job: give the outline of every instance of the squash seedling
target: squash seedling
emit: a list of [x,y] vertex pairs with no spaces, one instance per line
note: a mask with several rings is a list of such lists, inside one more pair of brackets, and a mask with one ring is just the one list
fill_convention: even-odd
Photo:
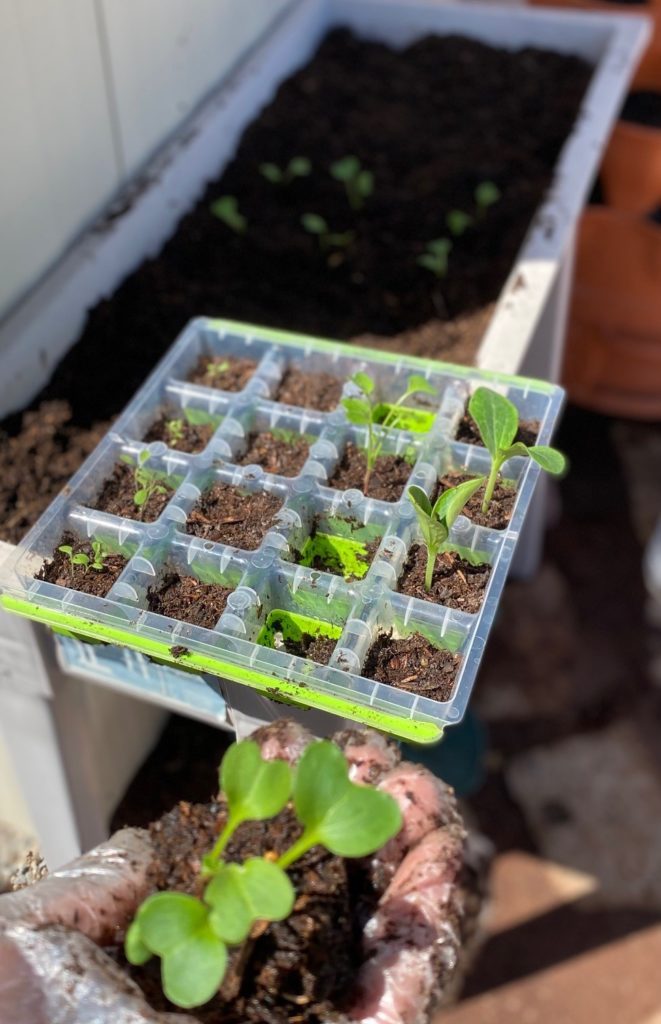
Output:
[[330,168],[330,172],[333,177],[344,185],[345,190],[349,204],[352,210],[357,211],[363,208],[366,199],[372,195],[374,188],[374,176],[372,172],[363,168],[359,159],[353,155],[348,155],[333,163]]
[[158,482],[163,475],[158,471],[146,468],[146,463],[150,457],[149,452],[144,448],[138,455],[136,461],[129,455],[123,455],[121,460],[133,467],[133,473],[135,485],[135,491],[133,497],[134,504],[139,507],[145,506],[153,495],[167,493],[167,488]]
[[290,184],[297,178],[307,177],[311,172],[311,163],[309,159],[305,157],[300,156],[292,158],[284,169],[273,163],[261,163],[259,170],[263,177],[272,184],[286,186]]
[[427,243],[425,253],[421,255],[417,258],[417,264],[431,271],[440,280],[446,276],[448,271],[449,255],[452,249],[452,242],[448,237],[443,237],[431,241]]
[[346,248],[351,244],[355,237],[355,233],[352,231],[341,233],[332,232],[324,218],[314,213],[304,213],[301,218],[301,223],[304,229],[309,233],[317,237],[320,248],[324,251],[334,248]]
[[383,447],[385,435],[378,427],[386,429],[395,425],[401,408],[410,397],[417,393],[435,394],[436,390],[423,376],[413,375],[408,378],[406,390],[395,403],[391,405],[384,419],[379,419],[379,404],[373,400],[374,382],[365,372],[357,372],[349,379],[360,390],[361,395],[345,397],[341,403],[345,410],[347,418],[354,425],[367,427],[366,469],[363,481],[363,491],[367,493],[372,472]]
[[424,540],[427,553],[427,560],[425,576],[425,589],[429,592],[431,588],[436,561],[439,555],[449,550],[448,540],[452,526],[472,496],[485,483],[486,477],[482,476],[444,490],[432,506],[427,494],[418,486],[409,486],[408,495],[413,505]]
[[490,505],[500,469],[506,460],[516,456],[530,457],[544,470],[554,475],[561,475],[566,470],[567,460],[561,452],[549,446],[541,445],[526,446],[523,442],[514,442],[519,424],[519,412],[510,400],[489,388],[479,387],[472,395],[468,405],[468,410],[477,426],[483,443],[491,455],[491,466],[486,485],[481,510],[486,513]]
[[[207,1003],[219,989],[226,971],[229,946],[239,947],[262,932],[264,923],[284,920],[292,913],[296,893],[286,870],[314,846],[320,845],[340,857],[363,857],[381,848],[401,827],[401,812],[392,797],[368,786],[359,786],[349,781],[347,761],[339,749],[325,739],[309,745],[295,770],[283,761],[265,761],[256,742],[246,741],[230,745],[220,767],[220,785],[227,802],[227,819],[214,848],[202,858],[201,875],[209,879],[201,899],[179,892],[158,892],[144,900],[125,936],[125,954],[130,963],[141,966],[155,954],[161,958],[162,987],[168,999],[184,1010]],[[294,843],[275,860],[267,853],[233,864],[222,859],[231,837],[244,821],[263,821],[277,816],[291,800],[303,832]]]
[[59,545],[58,550],[68,556],[72,573],[77,565],[84,566],[85,573],[90,568],[97,571],[103,571],[105,560],[110,553],[101,541],[92,541],[91,545],[92,551],[92,559],[85,552],[73,553],[72,545]]
[[247,219],[240,212],[237,198],[235,196],[225,195],[214,201],[210,206],[210,212],[228,227],[237,234],[245,234],[247,227]]

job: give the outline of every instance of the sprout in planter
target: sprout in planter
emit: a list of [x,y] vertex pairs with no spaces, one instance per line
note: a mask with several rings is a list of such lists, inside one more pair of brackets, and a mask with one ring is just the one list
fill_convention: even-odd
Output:
[[426,493],[418,486],[409,487],[408,494],[416,513],[427,551],[427,561],[425,577],[425,590],[430,591],[437,557],[450,549],[448,542],[450,531],[455,521],[475,492],[484,484],[486,477],[482,476],[465,482],[442,492],[433,507]]
[[110,553],[101,541],[92,541],[91,545],[93,554],[91,559],[86,553],[81,552],[74,555],[72,545],[60,545],[58,550],[68,556],[72,574],[77,565],[83,566],[85,571],[89,568],[99,571],[103,570],[105,561]]
[[286,186],[292,183],[296,178],[307,177],[311,172],[311,163],[309,159],[305,157],[300,156],[292,158],[284,169],[273,163],[261,163],[259,170],[263,177],[272,184]]
[[442,237],[428,242],[425,253],[421,255],[417,258],[417,264],[431,271],[439,280],[443,278],[447,275],[448,269],[449,255],[452,249],[452,241],[446,237]]
[[500,469],[507,459],[517,456],[530,457],[546,471],[554,475],[561,475],[566,469],[566,458],[561,452],[549,446],[541,445],[526,446],[523,442],[514,442],[519,424],[519,414],[514,404],[505,397],[488,388],[480,387],[474,392],[469,402],[468,410],[477,426],[483,443],[491,455],[491,466],[485,489],[481,510],[486,513],[490,505]]
[[228,360],[222,360],[218,362],[210,361],[206,366],[206,373],[212,377],[219,377],[230,368],[230,364]]
[[235,196],[227,195],[221,197],[213,202],[210,206],[211,213],[237,234],[245,234],[247,227],[247,220],[239,211],[238,201]]
[[[256,742],[246,741],[230,746],[220,767],[220,785],[227,801],[227,821],[213,849],[202,858],[201,874],[209,879],[201,899],[179,892],[158,892],[144,900],[126,934],[125,953],[130,963],[141,966],[155,954],[161,957],[161,974],[165,996],[184,1010],[207,1003],[219,989],[227,968],[228,946],[241,947],[257,938],[264,929],[263,923],[287,919],[294,907],[295,891],[286,870],[313,847],[320,845],[339,857],[363,857],[381,848],[401,828],[401,813],[393,797],[369,787],[356,785],[349,780],[347,762],[340,750],[327,740],[310,744],[294,771],[283,761],[265,761]],[[277,860],[270,850],[239,863],[223,861],[223,854],[233,834],[243,822],[269,820],[284,810],[290,799],[303,833]]]
[[133,498],[134,504],[139,507],[145,506],[153,495],[167,493],[167,489],[158,481],[164,475],[156,470],[147,469],[146,464],[150,457],[149,451],[144,449],[138,454],[136,462],[130,455],[123,455],[121,460],[134,467],[134,478],[136,489]]
[[371,397],[374,391],[374,381],[365,373],[357,372],[350,379],[360,390],[361,395],[344,398],[342,403],[349,421],[354,425],[367,427],[366,468],[362,489],[367,493],[372,472],[383,447],[385,436],[382,431],[376,432],[375,427],[380,426],[385,429],[396,425],[403,405],[411,396],[417,393],[436,394],[436,390],[423,376],[413,375],[408,379],[406,390],[395,403],[391,405],[384,419],[380,419],[379,403],[375,403]]
[[362,209],[365,201],[373,193],[374,185],[374,176],[372,172],[363,168],[360,161],[356,156],[348,155],[332,164],[330,168],[331,175],[337,180],[343,183],[350,206],[355,211]]
[[168,444],[174,446],[182,441],[184,437],[184,421],[181,419],[174,419],[166,421],[165,430],[167,438]]
[[484,181],[477,186],[474,192],[474,197],[477,210],[476,216],[479,218],[483,217],[488,209],[501,199],[501,192],[495,183],[488,181]]
[[355,237],[354,231],[349,231],[342,233],[335,233],[330,230],[329,226],[323,217],[314,213],[304,213],[301,218],[301,224],[306,231],[311,234],[317,236],[320,248],[325,251],[334,248],[345,248],[351,244]]

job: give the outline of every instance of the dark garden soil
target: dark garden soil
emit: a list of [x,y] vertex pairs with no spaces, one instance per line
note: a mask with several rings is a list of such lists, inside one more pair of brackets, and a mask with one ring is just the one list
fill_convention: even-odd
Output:
[[322,636],[313,636],[309,634],[302,634],[301,638],[295,641],[289,638],[283,638],[278,644],[277,649],[281,651],[326,665],[329,661],[337,642],[337,640]]
[[[392,502],[399,500],[412,471],[412,465],[399,455],[385,455],[378,458],[371,474],[366,496],[380,500]],[[348,442],[333,474],[329,481],[329,486],[342,490],[353,489],[363,490],[366,465],[366,455],[352,443]]]
[[[47,402],[62,401],[65,414],[53,439],[52,426],[16,415],[3,422],[7,439],[0,447],[0,536],[16,542],[87,454],[92,437],[100,437],[189,319],[201,315],[217,315],[347,340],[365,336],[392,349],[442,358],[470,359],[535,211],[551,182],[554,162],[572,125],[592,70],[577,58],[526,48],[514,53],[456,37],[427,37],[399,52],[337,30],[323,42],[314,60],[287,80],[243,136],[235,157],[219,180],[212,182],[157,256],[145,261],[114,293],[91,310],[80,341],[67,354],[30,408],[48,416]],[[447,275],[441,283],[416,262],[428,242],[445,233],[445,217],[452,208],[472,213],[474,189],[482,181],[494,181],[502,198],[454,244]],[[351,211],[341,184],[328,173],[330,163],[352,153],[374,174],[375,188],[361,211]],[[355,239],[337,263],[337,253],[326,254],[300,224],[301,214],[312,211],[324,217],[334,232],[355,231]],[[283,164],[298,153],[311,159],[312,173],[287,187],[274,187],[258,172],[260,162]],[[209,212],[210,203],[222,195],[235,195],[249,228],[239,236]],[[206,380],[203,366],[201,380],[213,386],[240,387],[240,378]],[[40,453],[54,450],[61,457],[51,460]],[[100,375],[98,361],[112,352]]]
[[309,451],[309,443],[305,437],[301,436],[286,439],[275,436],[270,432],[266,431],[249,436],[248,446],[243,456],[235,461],[240,465],[259,465],[268,473],[276,474],[286,477],[293,477],[299,474],[308,457]]
[[[460,423],[456,438],[459,441],[470,444],[479,445],[483,444],[478,428],[470,414],[465,413]],[[535,444],[538,436],[540,425],[538,421],[521,421],[515,437],[515,442],[521,442],[528,446]]]
[[620,116],[621,120],[632,122],[655,128],[661,128],[661,93],[641,90],[629,94],[623,106]]
[[[355,966],[361,959],[359,938],[366,908],[373,906],[378,896],[358,863],[342,860],[316,846],[289,870],[298,897],[293,911],[287,921],[256,929],[244,946],[231,952],[228,970],[219,995],[190,1014],[204,1024],[288,1024],[316,1024],[333,1019],[350,998],[355,977]],[[193,804],[182,802],[149,828],[157,852],[151,878],[157,889],[172,889],[200,896],[204,885],[198,870],[201,858],[213,845],[226,819],[225,803]],[[291,810],[287,809],[271,821],[244,823],[227,846],[227,860],[241,862],[269,851],[278,854],[290,847],[302,831]],[[174,1010],[162,994],[157,957],[141,968],[128,967],[120,952],[116,954],[155,1008]]]
[[202,355],[199,359],[195,367],[188,377],[190,382],[205,386],[230,392],[237,392],[243,390],[255,371],[257,365],[255,361],[248,359],[229,356],[225,357],[221,356],[211,357]]
[[233,590],[219,584],[205,583],[192,576],[181,576],[178,572],[170,571],[165,574],[157,587],[150,587],[147,592],[147,604],[150,611],[206,628],[212,629],[224,611],[228,597]]
[[487,564],[474,565],[462,558],[455,552],[446,552],[437,557],[430,591],[425,590],[425,575],[427,559],[426,547],[416,544],[410,552],[401,577],[398,588],[401,593],[424,600],[438,602],[448,607],[475,614],[481,606],[491,572],[491,566]]
[[127,558],[118,554],[109,554],[103,560],[103,568],[99,570],[79,565],[72,566],[69,555],[59,550],[60,545],[70,546],[74,555],[81,554],[87,555],[91,564],[94,558],[91,543],[79,541],[73,534],[64,533],[54,551],[51,559],[46,561],[36,575],[37,579],[104,598],[127,564]]
[[282,500],[269,492],[261,492],[242,494],[230,485],[219,483],[203,494],[190,513],[186,523],[186,533],[246,550],[256,549],[271,526],[276,514],[282,506]]
[[202,451],[209,442],[214,433],[215,429],[212,424],[191,424],[182,416],[175,411],[166,411],[153,423],[144,437],[144,442],[149,443],[159,441],[163,442],[170,448],[183,452],[192,454]]
[[389,633],[379,635],[368,651],[362,675],[406,691],[439,701],[447,701],[451,696],[461,657],[447,650],[436,648],[422,634],[414,633],[405,639],[393,639]]
[[[506,528],[510,520],[516,499],[516,489],[497,481],[493,494],[492,500],[486,513],[482,513],[483,488],[477,491],[466,504],[463,512],[474,524],[500,530]],[[470,474],[453,471],[446,474],[441,478],[433,500],[435,501],[441,491],[473,478]]]
[[158,478],[158,487],[163,489],[162,493],[153,492],[143,506],[135,505],[134,496],[138,487],[134,479],[134,468],[124,463],[115,463],[112,475],[105,483],[96,501],[91,507],[104,512],[125,518],[147,522],[153,522],[158,518],[174,493],[174,488],[168,485],[164,479]]
[[325,372],[311,373],[306,373],[294,367],[288,367],[281,381],[275,396],[276,400],[285,404],[313,409],[326,412],[333,410],[339,403],[342,391],[342,381]]

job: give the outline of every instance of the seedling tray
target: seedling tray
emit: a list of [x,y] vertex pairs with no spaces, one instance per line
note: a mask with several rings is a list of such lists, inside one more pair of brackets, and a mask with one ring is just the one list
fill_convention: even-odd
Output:
[[[487,471],[490,457],[482,446],[456,440],[470,392],[482,384],[500,390],[517,406],[522,420],[539,421],[538,444],[549,443],[563,400],[563,390],[548,383],[350,346],[228,321],[199,319],[190,323],[99,445],[0,570],[0,601],[5,608],[79,637],[126,646],[195,673],[209,673],[251,686],[276,699],[325,710],[417,742],[433,742],[464,714],[514,551],[540,471],[532,460],[513,458],[502,471],[515,496],[511,519],[504,529],[486,528],[461,515],[449,538],[458,551],[489,563],[491,571],[480,610],[474,614],[397,592],[399,579],[410,548],[420,540],[419,527],[405,489],[414,483],[432,494],[441,476],[456,469],[476,476]],[[342,382],[344,395],[351,393],[350,375],[362,370],[375,381],[377,399],[385,408],[398,400],[411,373],[423,374],[437,393],[411,398],[396,430],[387,428],[384,452],[405,458],[411,470],[400,497],[392,502],[366,497],[358,487],[340,491],[328,484],[349,442],[360,449],[366,431],[349,423],[341,404],[327,412],[281,404],[274,397],[289,366],[310,373],[328,373]],[[378,637],[401,639],[416,633],[457,656],[457,671],[448,697],[441,701],[363,675],[370,648]],[[202,496],[219,483],[253,496],[269,494],[282,504],[252,551],[188,533],[192,513]],[[99,541],[127,562],[103,598],[35,578],[67,535],[81,542]],[[147,451],[148,465],[171,490],[155,521],[126,518],[93,507],[115,467]],[[170,571],[231,590],[219,620],[204,627],[149,610],[149,596]],[[310,447],[296,476],[282,477],[255,465],[240,465],[252,435],[267,430],[293,444],[303,436]],[[212,425],[205,446],[195,454],[176,450],[161,441],[143,442],[165,409],[176,419]],[[240,391],[226,391],[187,380],[201,360],[252,360],[256,367]],[[326,665],[314,660],[319,643],[332,652]],[[296,655],[286,648],[302,641],[304,645]]]

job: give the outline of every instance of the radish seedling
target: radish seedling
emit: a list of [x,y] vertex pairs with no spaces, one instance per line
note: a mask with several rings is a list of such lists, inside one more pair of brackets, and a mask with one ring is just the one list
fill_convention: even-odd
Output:
[[394,404],[390,406],[384,419],[379,419],[379,403],[373,402],[374,382],[366,373],[358,372],[351,377],[351,381],[360,391],[361,395],[345,397],[342,401],[348,420],[354,425],[367,427],[366,468],[363,484],[364,493],[367,493],[371,475],[384,443],[385,435],[379,427],[386,429],[395,425],[404,404],[411,396],[417,393],[435,394],[436,390],[423,376],[413,375],[408,379],[406,390]]
[[305,230],[318,238],[319,245],[322,250],[326,251],[332,248],[345,248],[350,245],[356,234],[352,231],[341,233],[332,232],[324,218],[314,213],[304,213],[301,218],[301,223]]
[[144,449],[138,453],[137,460],[126,454],[121,457],[124,462],[133,467],[133,475],[136,488],[133,497],[134,504],[139,507],[145,506],[153,495],[167,493],[167,488],[158,482],[164,475],[158,471],[149,469],[145,465],[150,457],[150,452]]
[[374,177],[372,172],[363,168],[360,161],[356,156],[348,155],[332,164],[330,168],[331,175],[343,184],[349,204],[354,212],[363,208],[365,200],[373,193],[374,185]]
[[238,202],[235,196],[227,195],[221,197],[213,202],[210,206],[211,213],[237,234],[244,234],[247,229],[247,220],[240,212]]
[[61,545],[57,549],[68,556],[72,573],[77,565],[83,566],[86,573],[88,568],[98,571],[104,570],[105,560],[110,553],[100,541],[91,541],[92,554],[92,558],[82,551],[74,555],[72,545]]
[[181,419],[174,419],[166,421],[165,430],[168,444],[174,446],[175,446],[183,440],[184,436],[184,421]]
[[[286,870],[312,847],[320,845],[339,857],[363,857],[378,850],[401,829],[401,812],[392,797],[373,788],[350,782],[347,762],[340,750],[327,740],[310,743],[293,771],[283,760],[264,761],[257,743],[250,741],[232,744],[225,755],[220,768],[220,785],[227,802],[227,820],[212,850],[202,858],[201,875],[209,879],[201,899],[181,892],[159,892],[148,897],[139,908],[125,938],[125,954],[130,963],[141,966],[155,954],[161,958],[161,975],[165,996],[177,1006],[187,1009],[206,1003],[218,991],[226,971],[229,946],[240,946],[249,941],[254,928],[261,932],[264,923],[284,920],[292,913],[296,893]],[[222,860],[229,841],[243,822],[273,819],[291,801],[303,834],[275,861],[268,851],[239,863]]]
[[491,181],[484,181],[477,186],[474,192],[474,197],[477,210],[477,216],[482,217],[490,207],[500,200],[501,193],[497,186]]
[[417,258],[417,264],[431,271],[439,280],[445,277],[448,271],[449,255],[452,249],[452,241],[445,237],[428,242],[425,253]]
[[486,477],[478,477],[443,491],[432,506],[427,494],[418,486],[409,487],[408,494],[415,510],[427,553],[427,560],[425,576],[425,589],[429,592],[431,588],[434,570],[437,557],[449,549],[448,540],[452,526],[472,496],[484,484]]
[[514,442],[520,422],[518,411],[510,400],[489,388],[479,387],[472,396],[468,405],[468,410],[477,426],[483,443],[491,455],[491,466],[486,485],[482,506],[483,513],[487,512],[492,499],[499,472],[505,461],[512,457],[519,456],[531,458],[546,471],[554,475],[561,475],[566,470],[566,458],[561,452],[549,446],[541,445],[528,446],[521,442]]
[[262,163],[259,168],[261,175],[272,184],[286,186],[292,183],[296,178],[307,177],[311,171],[311,164],[308,158],[299,156],[292,158],[284,169],[273,163]]

